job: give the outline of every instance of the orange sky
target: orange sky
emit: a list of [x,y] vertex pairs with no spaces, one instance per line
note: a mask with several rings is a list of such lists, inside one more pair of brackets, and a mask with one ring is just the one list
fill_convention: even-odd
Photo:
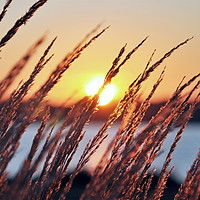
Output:
[[[106,73],[122,46],[127,43],[127,53],[148,35],[150,36],[147,41],[126,64],[118,75],[113,81],[118,89],[116,98],[120,98],[130,83],[144,68],[151,54],[155,48],[157,49],[154,61],[158,59],[165,53],[172,48],[189,37],[194,36],[193,40],[173,54],[169,59],[164,62],[157,71],[144,85],[143,90],[145,96],[157,78],[165,65],[167,66],[165,78],[154,97],[154,101],[166,99],[174,90],[184,75],[190,77],[200,72],[199,60],[200,52],[200,0],[170,0],[166,1],[154,0],[94,0],[49,0],[43,7],[39,9],[27,25],[22,27],[13,39],[2,49],[1,56],[1,76],[5,76],[9,69],[44,32],[49,31],[48,38],[26,69],[21,73],[20,77],[15,81],[15,87],[20,80],[26,80],[33,67],[46,47],[55,36],[58,35],[58,39],[51,52],[56,54],[53,59],[37,78],[33,91],[43,83],[59,61],[89,32],[100,22],[104,21],[103,27],[110,25],[112,26],[98,40],[89,47],[64,75],[60,82],[49,94],[48,98],[53,102],[63,102],[76,91],[75,100],[85,96],[85,87],[92,78]],[[14,24],[15,20],[24,14],[35,1],[31,0],[12,1],[13,2],[3,22],[0,24],[1,28],[0,36],[2,37],[10,27]],[[0,1],[1,9],[5,1]]]

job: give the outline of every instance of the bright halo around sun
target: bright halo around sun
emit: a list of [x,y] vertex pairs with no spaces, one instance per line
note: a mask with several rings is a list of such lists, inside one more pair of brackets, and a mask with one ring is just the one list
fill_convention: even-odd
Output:
[[[105,105],[109,103],[114,97],[116,93],[117,89],[116,88],[113,84],[108,84],[110,85],[107,85],[105,89],[103,91],[100,96],[99,103],[99,105]],[[90,82],[88,84],[86,87],[86,91],[87,95],[92,95],[92,96],[96,94],[101,86],[102,86],[104,79],[103,77],[98,77],[94,79]]]

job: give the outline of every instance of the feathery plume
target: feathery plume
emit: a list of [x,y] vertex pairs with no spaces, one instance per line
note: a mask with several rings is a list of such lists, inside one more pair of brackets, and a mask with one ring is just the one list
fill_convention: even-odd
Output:
[[7,2],[6,2],[0,15],[0,23],[4,17],[6,13],[8,8],[10,5],[12,1],[13,0],[7,0]]
[[27,23],[27,22],[41,6],[42,6],[49,0],[39,0],[34,4],[32,5],[27,13],[17,20],[13,26],[0,41],[0,49],[7,44],[8,41],[16,34],[18,30],[22,25]]

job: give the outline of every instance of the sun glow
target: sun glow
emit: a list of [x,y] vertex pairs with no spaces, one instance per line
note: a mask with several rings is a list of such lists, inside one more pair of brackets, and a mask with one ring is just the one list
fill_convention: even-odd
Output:
[[[114,97],[116,93],[117,89],[116,88],[113,84],[108,84],[110,85],[107,85],[105,89],[103,91],[100,96],[99,103],[99,105],[105,105],[109,103]],[[87,84],[85,92],[86,90],[87,95],[92,95],[92,96],[96,94],[101,86],[102,86],[104,79],[105,78],[99,77],[98,77],[94,79],[90,82]]]

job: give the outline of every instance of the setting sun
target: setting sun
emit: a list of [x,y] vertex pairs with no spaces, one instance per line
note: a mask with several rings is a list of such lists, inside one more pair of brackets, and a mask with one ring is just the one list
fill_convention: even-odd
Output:
[[[116,87],[112,84],[108,84],[110,85],[107,85],[105,89],[103,91],[100,96],[100,100],[99,105],[105,105],[109,103],[114,97],[116,93]],[[103,77],[97,77],[87,84],[86,88],[85,92],[86,90],[87,95],[93,95],[97,93],[99,88],[100,88],[103,83],[104,79]]]

